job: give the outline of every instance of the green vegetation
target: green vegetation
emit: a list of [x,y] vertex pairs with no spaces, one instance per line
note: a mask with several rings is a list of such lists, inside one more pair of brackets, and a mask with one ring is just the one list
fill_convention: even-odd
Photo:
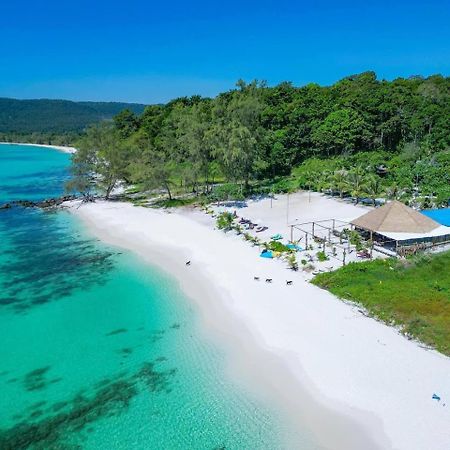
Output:
[[295,253],[290,253],[292,254],[289,254],[285,257],[286,261],[287,262],[290,269],[294,271],[298,271],[298,264],[297,259]]
[[318,274],[312,282],[320,287],[330,290],[335,295],[358,303],[364,306],[370,314],[389,324],[399,325],[406,336],[415,338],[434,347],[446,355],[450,355],[450,252],[436,255],[424,255],[405,260],[388,259],[354,263],[345,266],[334,272]]
[[80,133],[88,126],[105,120],[109,120],[126,108],[136,114],[141,114],[146,105],[111,102],[76,102],[64,100],[50,100],[46,99],[32,100],[21,100],[6,98],[0,98],[0,141],[17,142],[30,142],[40,144],[68,145],[80,137]]
[[329,258],[324,251],[318,251],[316,255],[319,262],[323,262],[329,260]]
[[166,208],[173,208],[187,206],[191,205],[198,202],[200,199],[194,197],[190,197],[188,198],[165,199],[163,199],[152,202],[151,206],[154,207],[161,208],[159,207]]
[[378,80],[372,71],[346,78],[326,88],[313,84],[298,88],[287,82],[271,88],[257,81],[247,84],[239,80],[236,88],[213,99],[197,96],[176,99],[164,105],[149,105],[140,116],[129,109],[116,115],[112,123],[99,125],[86,132],[79,147],[89,149],[74,157],[74,162],[90,165],[92,171],[102,174],[93,181],[101,181],[103,191],[107,192],[119,179],[159,196],[165,192],[170,201],[173,196],[202,195],[217,201],[244,198],[250,194],[289,192],[301,188],[324,192],[341,197],[352,196],[355,202],[375,203],[378,197],[396,198],[425,207],[445,204],[450,197],[450,124],[449,78],[437,75],[426,78],[416,77],[391,81]]
[[384,198],[401,200],[405,203],[423,208],[445,206],[450,198],[450,153],[449,148],[428,154],[422,147],[416,146],[414,157],[410,157],[411,145],[404,145],[396,152],[378,151],[362,152],[347,156],[334,157],[326,159],[310,158],[294,169],[291,178],[291,183],[305,189],[328,193],[339,197],[352,196],[357,204],[363,199],[370,204],[375,204],[375,200],[380,197]]
[[225,231],[229,231],[232,227],[234,219],[234,215],[228,212],[223,212],[217,217],[216,224],[218,229],[221,229]]
[[276,252],[285,253],[283,252],[289,253],[293,253],[294,251],[281,242],[272,240],[265,244],[266,249]]

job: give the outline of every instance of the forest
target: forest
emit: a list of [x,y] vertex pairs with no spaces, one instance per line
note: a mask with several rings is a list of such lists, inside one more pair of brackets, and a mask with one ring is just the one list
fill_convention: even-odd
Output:
[[123,182],[137,191],[167,196],[170,202],[175,197],[221,199],[239,198],[256,193],[285,192],[303,188],[326,192],[342,197],[352,196],[356,202],[369,199],[375,203],[377,198],[395,198],[424,207],[447,205],[450,197],[450,101],[450,78],[441,76],[399,78],[392,81],[378,80],[374,72],[366,72],[344,78],[330,86],[323,87],[316,84],[297,87],[287,81],[271,88],[263,82],[237,82],[236,88],[212,98],[197,96],[178,98],[164,105],[148,105],[141,115],[126,109],[117,114],[112,122],[105,122],[89,127],[77,144],[79,150],[73,159],[73,178],[69,188],[86,194],[91,191],[93,183],[108,197],[117,185]]
[[[0,98],[0,140],[5,141],[44,143],[51,143],[56,144],[75,139],[90,125],[109,119],[127,107],[136,114],[141,114],[146,105],[114,102],[76,102],[65,100],[51,100],[47,99],[23,100],[8,98]],[[59,141],[52,143],[52,139]]]

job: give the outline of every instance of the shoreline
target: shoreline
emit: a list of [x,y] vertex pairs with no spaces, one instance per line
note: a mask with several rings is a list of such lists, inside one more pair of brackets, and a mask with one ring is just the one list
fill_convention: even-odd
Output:
[[[229,365],[233,374],[254,384],[280,406],[293,422],[310,431],[324,448],[341,449],[379,448],[418,449],[424,448],[445,449],[450,436],[445,427],[450,417],[450,410],[432,401],[430,389],[435,389],[449,399],[450,387],[447,374],[450,369],[450,359],[434,351],[427,351],[402,337],[393,329],[359,313],[356,307],[345,303],[296,276],[294,286],[288,287],[284,284],[285,277],[295,277],[279,263],[258,258],[258,252],[236,237],[214,230],[200,213],[169,213],[135,207],[129,204],[101,202],[70,210],[82,219],[92,233],[107,243],[130,250],[148,262],[158,266],[176,278],[183,292],[194,301],[209,332],[229,348]],[[254,273],[275,279],[273,284],[257,283],[252,279]],[[193,262],[188,268],[184,263],[187,258]]]
[[7,142],[0,142],[0,145],[13,145],[30,146],[41,147],[53,149],[57,150],[64,153],[71,154],[75,153],[76,152],[76,148],[67,146],[58,146],[54,145],[38,144],[29,143]]

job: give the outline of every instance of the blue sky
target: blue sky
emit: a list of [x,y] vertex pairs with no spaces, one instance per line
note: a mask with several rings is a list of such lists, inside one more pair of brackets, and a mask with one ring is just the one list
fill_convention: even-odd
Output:
[[369,70],[375,70],[380,78],[392,79],[400,76],[440,74],[450,75],[450,1],[380,0],[376,2],[352,1],[244,1],[155,1],[129,0],[118,2],[114,0],[28,1],[14,0],[0,4],[0,96],[23,98],[64,98],[76,100],[128,101],[149,103],[164,102],[177,96],[198,94],[211,96],[231,88],[238,78],[265,80],[271,85],[287,80],[299,86],[313,81],[326,86],[347,75]]

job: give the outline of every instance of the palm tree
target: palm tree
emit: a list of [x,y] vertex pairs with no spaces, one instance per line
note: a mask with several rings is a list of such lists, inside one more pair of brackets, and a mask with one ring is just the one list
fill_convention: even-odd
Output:
[[327,170],[320,172],[318,175],[318,180],[317,178],[318,186],[320,191],[325,191],[329,190],[333,191],[332,176],[332,172],[331,172]]
[[318,173],[314,172],[308,172],[305,178],[304,187],[305,185],[308,189],[309,197],[309,202],[311,198],[311,191],[316,185],[318,178]]
[[383,192],[383,186],[382,186],[380,178],[377,176],[370,176],[367,180],[365,188],[365,192],[372,200],[374,207],[376,204],[376,198],[378,198]]
[[400,187],[396,184],[394,182],[394,184],[388,187],[386,191],[386,195],[391,199],[398,199],[400,194]]
[[338,190],[340,198],[343,198],[344,191],[346,190],[347,186],[347,179],[348,173],[345,169],[341,169],[339,170],[335,170],[333,174],[333,186]]
[[364,174],[364,170],[360,167],[357,167],[348,172],[348,177],[347,175],[346,183],[350,191],[352,196],[356,198],[356,203],[358,205],[360,197],[364,194],[366,181]]

